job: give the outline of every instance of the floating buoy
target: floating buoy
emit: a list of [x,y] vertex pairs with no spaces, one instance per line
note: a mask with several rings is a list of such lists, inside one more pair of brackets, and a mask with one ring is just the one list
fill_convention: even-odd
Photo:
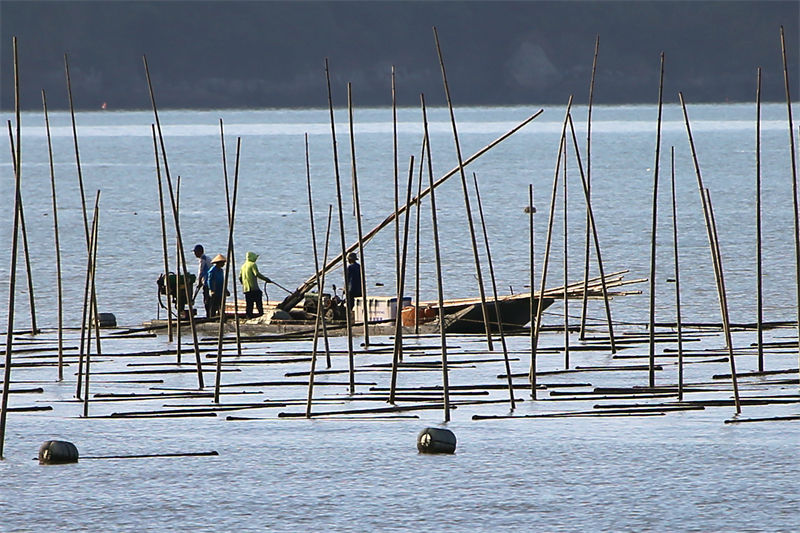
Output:
[[38,454],[39,464],[45,465],[66,464],[78,462],[79,454],[75,445],[66,441],[53,441],[45,441],[41,446]]
[[97,318],[97,324],[102,328],[116,328],[116,316],[112,313],[98,313]]
[[456,447],[456,438],[453,432],[447,429],[435,428],[425,428],[419,434],[417,440],[417,448],[420,453],[437,454],[441,453],[446,454],[454,454]]

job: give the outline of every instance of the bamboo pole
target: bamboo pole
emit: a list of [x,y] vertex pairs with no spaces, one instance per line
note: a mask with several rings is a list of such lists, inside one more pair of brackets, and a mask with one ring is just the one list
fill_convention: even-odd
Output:
[[498,295],[496,282],[488,237],[476,173],[473,172],[473,179],[476,193],[476,197],[486,252],[493,294],[493,303],[498,326],[498,331],[500,338],[507,378],[511,410],[515,410],[515,403],[508,350],[505,338],[502,315],[498,299]]
[[[573,97],[570,95],[567,105],[565,116],[562,127],[561,135],[559,139],[559,149],[555,168],[549,212],[548,226],[542,270],[539,298],[544,296],[550,252],[558,187],[558,181],[561,163],[564,156],[563,150],[565,145],[564,141],[566,132],[567,120],[572,103]],[[529,371],[529,379],[531,382],[531,395],[535,398],[535,391],[533,375],[539,336],[541,328],[541,321],[543,310],[542,302],[537,302],[535,323],[530,324],[533,329],[531,352],[532,350],[531,365]],[[531,287],[531,301],[533,302],[535,293],[533,285]]]
[[[227,213],[229,224],[232,225],[231,203],[230,199],[226,152],[223,123],[222,119],[220,119],[220,134],[223,170],[225,188]],[[238,304],[237,277],[234,270],[234,275],[232,279],[234,304],[234,313],[237,350],[237,356],[242,356],[240,321]],[[228,263],[236,267],[234,248],[233,242],[231,242],[228,259]],[[223,312],[220,316],[224,316]]]
[[[306,417],[310,419],[312,406],[314,380],[317,356],[317,351],[320,322],[324,323],[324,310],[322,306],[325,273],[323,273],[318,280],[317,290],[318,290],[317,308],[312,346],[311,366],[309,376],[306,411]],[[311,191],[310,170],[308,150],[308,137],[306,133],[305,137],[307,177],[311,226],[312,245],[314,253],[315,269],[319,270],[319,260],[317,250]],[[327,259],[332,213],[332,205],[329,203],[323,262]],[[326,342],[326,356],[328,360],[328,368],[330,368],[330,352]]]
[[[325,62],[325,68],[332,139],[332,149],[334,161],[334,170],[337,193],[337,199],[339,222],[340,241],[342,251],[340,257],[343,262],[343,267],[344,293],[346,302],[349,302],[349,293],[347,279],[347,266],[345,262],[345,258],[347,253],[345,241],[345,234],[339,168],[334,116],[328,59],[326,57]],[[352,320],[350,312],[349,305],[346,304],[346,328],[348,340],[348,356],[350,385],[349,390],[350,394],[355,394],[355,379],[353,349],[352,326]],[[315,281],[316,275],[311,279]],[[288,296],[284,303],[290,298]]]
[[446,72],[436,27],[433,27],[433,31],[443,79],[444,88],[449,110],[460,174],[464,199],[465,212],[469,229],[481,303],[481,308],[487,340],[488,350],[494,350],[493,345],[481,267],[468,191],[467,183],[458,135],[454,112],[447,80]]
[[151,128],[154,150],[155,165],[158,189],[160,214],[162,245],[164,264],[164,285],[166,294],[167,308],[167,324],[168,342],[173,342],[173,336],[171,304],[171,292],[170,285],[168,281],[169,265],[166,223],[164,209],[163,191],[160,167],[158,153],[158,148],[155,129],[155,125],[151,123]]
[[[711,209],[703,182],[692,134],[687,110],[682,92],[678,92],[679,98],[681,104],[698,185],[709,244],[718,292],[723,328],[726,332],[726,342],[732,369],[736,367],[733,358],[733,350],[727,318],[727,307],[724,286],[721,282],[722,272],[714,231]],[[741,413],[741,408],[739,402],[735,371],[732,371],[732,380],[735,397],[736,413]]]
[[[96,269],[99,226],[99,206],[100,192],[98,189],[96,196],[92,220],[92,235],[88,265],[88,269],[90,280],[90,297],[93,304],[89,309],[89,315],[88,322],[95,327],[97,351],[98,358],[102,356],[99,329],[99,319],[96,309]],[[90,393],[90,374],[91,352],[87,345],[86,362],[84,378],[83,417],[89,417],[88,413]],[[91,338],[91,330],[88,337]]]
[[[415,311],[414,329],[415,335],[419,335],[419,313],[420,291],[420,228],[421,202],[417,201],[415,211],[416,218],[415,225],[415,283],[415,294],[414,303]],[[421,151],[417,195],[417,199],[421,198],[423,178],[423,169],[425,158],[425,150],[426,140],[423,138]],[[405,215],[408,216],[408,211]]]
[[725,336],[729,354],[728,355],[730,364],[736,414],[741,413],[741,408],[735,364],[734,350],[732,342],[727,298],[724,280],[724,272],[719,241],[717,231],[712,202],[709,189],[704,190],[711,228],[710,231],[713,237],[713,245],[717,259],[718,282],[720,293],[720,302]]
[[218,404],[220,400],[219,396],[221,377],[221,368],[226,304],[227,288],[230,277],[233,242],[238,186],[241,142],[241,137],[237,138],[236,154],[234,172],[234,178],[233,193],[229,218],[228,242],[227,249],[228,260],[226,262],[223,287],[222,291],[219,316],[217,355],[215,380],[214,403]]
[[449,386],[446,337],[444,318],[444,303],[441,262],[435,199],[431,151],[426,108],[424,94],[420,94],[426,146],[429,183],[431,208],[432,226],[434,245],[435,261],[437,277],[437,290],[439,314],[439,325],[441,345],[442,365],[443,395],[444,421],[449,423],[450,417]]
[[[544,111],[540,109],[508,131],[485,146],[463,162],[463,167],[465,167],[508,138],[541,115]],[[316,286],[316,278],[321,272],[317,272],[309,278],[290,295],[286,297],[279,307],[284,310],[289,309],[298,303],[306,292]],[[384,220],[364,235],[364,243],[368,242],[380,231],[406,210],[402,205],[399,212],[389,214]],[[344,249],[343,253],[330,260],[324,267],[326,271],[330,270],[338,264],[346,254],[355,250],[359,246],[357,242]],[[433,183],[436,188],[458,172],[462,166],[456,166]],[[431,188],[426,188],[412,200],[412,204],[417,205],[426,195],[430,194]],[[338,155],[334,160],[338,167]]]
[[[391,381],[389,399],[389,403],[394,403],[397,375],[398,362],[402,361],[403,349],[402,308],[402,304],[404,297],[404,291],[409,225],[410,214],[407,209],[404,224],[403,245],[397,289],[397,299],[395,323]],[[410,204],[413,182],[414,160],[413,154],[410,158],[407,184],[406,205]]]
[[663,51],[660,56],[660,74],[658,100],[657,133],[656,139],[653,186],[651,240],[650,255],[649,304],[649,357],[650,370],[648,374],[650,387],[655,387],[655,328],[656,254],[657,218],[658,194],[658,183],[660,163],[661,134],[662,122],[663,98],[664,62],[665,56]]
[[[593,99],[597,61],[599,50],[599,34],[596,39],[589,93],[587,122],[586,173],[586,178],[589,191],[589,195],[591,198],[591,131],[593,104]],[[591,237],[588,216],[587,214],[586,221],[586,228],[584,258],[584,281],[581,317],[579,339],[583,341],[586,337],[586,319],[588,303],[588,280],[590,268],[590,241]]]
[[[68,54],[64,53],[64,57],[66,82],[70,111],[75,156],[79,189],[84,226],[84,230],[87,252],[88,255],[90,237],[89,232],[89,226],[81,164],[73,99],[71,87],[71,80]],[[82,371],[85,337],[84,339],[86,315],[85,310],[82,319],[80,347],[79,351],[78,374],[80,375]],[[89,296],[89,278],[85,278],[83,303],[84,309],[87,304]],[[76,397],[81,399],[81,390],[82,384],[80,379],[77,379]]]
[[[671,183],[672,203],[673,243],[675,278],[676,318],[678,353],[678,400],[682,402],[684,389],[683,376],[683,354],[681,313],[680,290],[679,256],[678,249],[677,208],[675,181],[674,146],[671,146]],[[653,368],[653,364],[649,367]]]
[[[393,64],[391,67],[391,93],[392,105],[393,159],[394,197],[394,210],[396,213],[399,209],[399,171],[398,148],[397,114],[396,85],[395,68]],[[394,226],[395,234],[395,259],[396,289],[400,282],[400,272],[401,264],[400,253],[400,237],[399,218],[395,217],[395,222]],[[400,315],[400,309],[398,306],[398,318]]]
[[355,214],[357,225],[359,256],[361,263],[361,286],[362,290],[364,338],[364,344],[365,348],[369,349],[368,307],[366,273],[366,263],[364,254],[362,222],[356,162],[353,111],[352,94],[352,85],[348,82],[347,87],[350,142],[351,164]]
[[756,293],[757,315],[757,334],[758,368],[759,372],[764,372],[763,331],[763,296],[762,243],[761,194],[761,67],[757,68],[756,109],[756,205],[755,221],[756,225]]
[[[564,155],[563,168],[563,185],[562,183],[564,212],[563,217],[563,271],[564,287],[567,287],[569,283],[568,276],[568,192],[567,173],[568,151],[566,143],[566,137],[562,141],[563,145],[562,150]],[[568,369],[570,364],[569,322],[569,317],[568,294],[566,290],[563,293],[564,321],[564,367]]]
[[[181,331],[182,323],[182,314],[177,307],[177,298],[176,301],[176,329],[177,335],[176,350],[177,362],[180,366],[182,357],[182,335]],[[180,260],[182,248],[182,243],[178,242],[176,230],[175,254],[176,268],[175,266],[176,282],[176,291],[179,291],[178,284],[178,280],[181,273],[181,264]],[[175,211],[174,219],[179,220],[180,216],[180,191],[181,177],[179,174],[177,178],[174,207]]]
[[58,381],[63,381],[63,301],[62,296],[63,292],[61,262],[60,242],[58,225],[57,204],[57,199],[54,168],[54,162],[49,117],[45,90],[42,88],[42,96],[43,108],[47,138],[52,201],[53,211],[54,237],[56,260],[57,298],[57,316],[58,338]]
[[[143,56],[144,65],[151,102],[155,118],[166,176],[172,207],[175,226],[177,244],[179,251],[180,264],[184,276],[188,276],[188,271],[180,228],[178,207],[173,190],[164,141],[156,104],[147,62],[146,56]],[[184,291],[187,302],[190,328],[192,333],[195,355],[197,376],[199,389],[204,389],[204,384],[199,349],[199,343],[194,320],[194,308],[191,299],[191,290],[185,282],[184,285]],[[220,311],[224,312],[224,308]]]
[[[19,207],[21,183],[21,176],[20,165],[15,165],[14,171],[15,177],[15,197],[14,218],[11,249],[11,264],[9,274],[8,308],[4,372],[2,395],[2,401],[0,405],[0,460],[4,459],[4,449],[5,433],[8,405],[8,398],[10,386],[10,377],[12,362],[15,298],[19,224]],[[13,40],[15,93],[15,112],[18,125],[20,122],[20,107],[17,39],[14,35]],[[19,159],[20,149],[16,147],[17,160]]]
[[[331,360],[331,352],[329,344],[328,332],[326,322],[325,314],[323,313],[320,319],[322,327],[327,369],[330,369],[332,365]],[[332,208],[332,204],[329,204],[328,220],[327,225],[325,239],[325,243],[323,255],[323,265],[327,261],[329,248]],[[320,291],[320,299],[324,291],[326,274],[324,271],[318,279],[318,289]],[[318,331],[315,326],[315,334]]]
[[588,185],[586,182],[581,161],[579,149],[571,114],[568,114],[567,118],[569,123],[576,157],[583,186],[584,195],[588,211],[598,265],[603,296],[612,354],[616,353],[616,346],[606,281],[601,253],[599,243],[599,239],[588,190]]
[[[784,29],[781,24],[780,31],[781,45],[787,109],[788,122],[789,128],[792,177],[792,186],[794,225],[795,249],[795,260],[796,270],[795,274],[797,305],[797,319],[798,339],[800,342],[800,208],[798,194],[798,183],[796,163],[793,120],[792,114],[789,75],[787,64]],[[798,361],[800,367],[800,346],[798,352]]]
[[534,221],[535,208],[534,199],[534,189],[533,184],[529,184],[529,207],[528,211],[529,215],[529,251],[530,287],[531,291],[530,306],[530,335],[531,347],[529,379],[531,384],[531,395],[532,399],[536,400],[536,381],[537,367],[535,343],[535,335],[536,329],[535,325],[538,306],[534,297],[535,275],[535,250],[534,246],[535,242]]

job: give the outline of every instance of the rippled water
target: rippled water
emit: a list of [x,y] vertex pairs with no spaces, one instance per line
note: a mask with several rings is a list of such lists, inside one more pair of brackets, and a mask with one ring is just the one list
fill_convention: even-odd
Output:
[[[0,530],[353,530],[568,530],[795,531],[800,529],[800,435],[796,421],[727,425],[732,406],[635,418],[569,418],[472,421],[472,414],[507,414],[507,403],[459,407],[448,426],[459,437],[456,456],[418,456],[414,443],[420,428],[442,423],[441,411],[418,411],[419,419],[369,420],[289,420],[276,418],[278,412],[300,412],[304,406],[232,412],[264,419],[235,422],[218,417],[132,420],[80,418],[72,364],[59,385],[52,367],[15,368],[15,387],[45,386],[45,395],[11,395],[11,406],[53,405],[53,412],[10,413],[0,474]],[[218,120],[224,118],[232,176],[236,136],[242,136],[236,249],[261,253],[260,269],[285,287],[297,286],[314,270],[306,201],[303,132],[309,135],[317,228],[321,233],[328,204],[335,201],[328,118],[325,110],[165,111],[161,116],[173,180],[181,174],[181,222],[187,247],[201,241],[212,255],[224,250],[226,231]],[[120,324],[134,326],[156,315],[155,280],[163,264],[149,112],[79,113],[80,153],[88,203],[100,188],[99,311],[115,313]],[[606,272],[629,269],[628,279],[648,277],[656,109],[652,106],[597,107],[593,113],[592,194]],[[690,106],[689,114],[705,185],[711,190],[721,242],[733,321],[755,321],[754,241],[755,109],[746,105]],[[537,272],[541,270],[550,195],[563,109],[548,109],[541,117],[467,168],[478,175],[500,292],[522,291],[528,282],[527,183],[536,186]],[[675,145],[684,321],[719,321],[719,310],[682,112],[674,105],[665,109],[659,201],[658,320],[674,320],[668,149]],[[762,110],[765,320],[796,320],[790,168],[785,106],[768,105]],[[46,139],[40,114],[23,115],[22,150],[25,212],[32,255],[39,325],[51,328],[56,324],[54,262]],[[66,323],[78,326],[85,247],[69,115],[51,113],[65,282]],[[380,222],[393,205],[391,115],[388,109],[356,110],[357,167],[365,230]],[[458,175],[437,190],[447,296],[471,296],[477,292]],[[537,110],[520,108],[456,110],[463,153],[466,158]],[[40,467],[33,459],[41,442],[55,438],[73,441],[83,456],[217,450],[219,457],[89,460],[63,467]],[[394,235],[389,227],[366,247],[367,280],[374,295],[394,291]],[[569,159],[570,282],[580,279],[585,214],[575,158]],[[434,169],[439,176],[456,165],[447,110],[431,110]],[[606,386],[646,385],[646,372],[547,375],[543,383]],[[284,373],[307,370],[307,361],[288,364],[232,366],[222,382],[228,384],[284,379]],[[405,181],[409,155],[420,153],[421,127],[417,109],[400,111],[400,177]],[[356,236],[349,192],[351,171],[346,113],[336,116],[348,240]],[[11,166],[8,151],[0,152],[2,219],[1,257],[9,258],[12,209]],[[305,398],[305,387],[233,387],[230,392],[258,392],[224,397],[222,403]],[[644,294],[615,299],[611,305],[616,321],[647,323],[647,286],[639,285]],[[502,362],[451,370],[453,384],[501,383]],[[423,211],[422,299],[436,297],[429,214]],[[92,403],[92,416],[189,403],[207,406],[207,400]],[[120,354],[168,348],[165,337],[106,341],[103,352]],[[548,287],[563,283],[562,204],[558,205]],[[94,375],[91,392],[148,392],[149,384],[103,383],[132,377]],[[165,358],[107,356],[92,367],[97,372],[131,370],[131,364],[164,362]],[[705,382],[726,371],[727,363],[687,365],[687,382]],[[584,406],[545,400],[520,402],[515,414],[541,413]],[[572,352],[572,366],[616,365],[606,350]],[[797,404],[743,407],[744,417],[798,415]],[[192,389],[198,382],[192,372],[159,376],[155,387]],[[23,271],[19,273],[15,328],[30,327]],[[308,343],[246,346],[245,358],[308,348]],[[528,370],[527,338],[510,339],[514,373]],[[452,337],[453,350],[487,358],[479,338]],[[437,372],[410,372],[399,377],[401,386],[441,383]],[[797,354],[789,350],[768,356],[767,369],[797,368]],[[317,387],[318,394],[339,394],[348,409],[385,403],[347,401],[346,386]],[[562,353],[540,355],[540,371],[564,368]],[[387,372],[358,373],[358,380],[388,386]],[[721,347],[722,339],[715,335],[691,344],[691,349]],[[796,339],[796,328],[770,331],[768,340]],[[387,363],[388,354],[358,355],[358,364]],[[737,357],[738,371],[755,370],[754,356]],[[576,110],[581,145],[585,144],[585,109]],[[675,382],[675,367],[665,363],[659,382]],[[545,335],[543,346],[561,346],[563,333]],[[754,340],[750,333],[737,333],[733,344],[743,347]],[[555,304],[545,320],[560,324],[561,304]],[[590,318],[603,319],[602,304],[592,301]],[[646,344],[621,352],[644,356]],[[346,357],[334,357],[334,368],[346,369]],[[322,381],[344,381],[346,374],[320,377]],[[435,345],[438,340],[422,338],[410,344]],[[785,385],[782,394],[797,394],[797,385]],[[752,382],[743,393],[764,393]],[[280,290],[270,286],[270,299],[282,298]],[[344,349],[343,339],[332,339],[333,348]]]

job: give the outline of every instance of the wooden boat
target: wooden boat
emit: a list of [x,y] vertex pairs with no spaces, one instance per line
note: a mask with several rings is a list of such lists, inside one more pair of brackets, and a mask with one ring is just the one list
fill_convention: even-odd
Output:
[[[444,302],[445,320],[445,329],[447,333],[485,333],[485,328],[481,302],[479,298],[448,300]],[[510,334],[519,333],[531,320],[531,293],[500,296],[497,301],[502,321],[503,331]],[[490,323],[491,331],[495,333],[499,332],[497,316],[495,310],[495,303],[493,298],[487,298],[486,302],[488,319]],[[533,312],[537,312],[537,306],[542,305],[544,310],[554,302],[553,298],[537,298],[533,299],[536,303]],[[438,304],[431,307],[438,308]]]

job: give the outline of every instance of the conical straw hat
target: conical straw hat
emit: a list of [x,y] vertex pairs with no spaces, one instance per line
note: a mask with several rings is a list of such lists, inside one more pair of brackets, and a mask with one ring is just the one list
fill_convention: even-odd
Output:
[[211,263],[224,262],[222,263],[226,262],[226,258],[222,255],[221,254],[218,254],[212,259]]

